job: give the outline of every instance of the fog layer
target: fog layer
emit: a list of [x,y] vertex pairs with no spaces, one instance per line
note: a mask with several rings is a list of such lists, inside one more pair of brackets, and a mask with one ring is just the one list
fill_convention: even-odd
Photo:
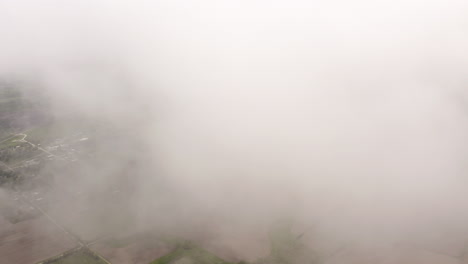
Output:
[[[74,115],[113,127],[104,141],[97,141],[96,149],[101,149],[87,175],[76,175],[73,179],[86,192],[94,193],[120,180],[115,174],[130,162],[135,169],[127,177],[133,191],[126,205],[134,218],[134,228],[163,228],[174,232],[202,233],[217,243],[229,247],[260,239],[272,224],[284,217],[294,219],[298,234],[305,232],[311,245],[330,243],[335,247],[343,245],[360,248],[406,244],[447,244],[468,239],[467,155],[468,123],[467,87],[468,51],[468,2],[452,0],[420,1],[261,1],[54,1],[0,0],[0,76],[25,80],[46,90],[56,116]],[[238,248],[239,255],[248,253]]]

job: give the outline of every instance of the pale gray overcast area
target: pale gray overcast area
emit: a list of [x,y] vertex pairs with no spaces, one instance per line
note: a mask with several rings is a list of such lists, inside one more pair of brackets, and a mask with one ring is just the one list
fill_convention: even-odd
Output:
[[468,264],[468,0],[33,0],[0,0],[0,264],[397,264]]

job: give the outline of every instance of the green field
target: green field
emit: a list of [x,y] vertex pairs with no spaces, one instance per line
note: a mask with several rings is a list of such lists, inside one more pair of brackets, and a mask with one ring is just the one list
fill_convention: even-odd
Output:
[[182,242],[174,251],[150,263],[151,264],[180,264],[184,263],[197,264],[235,264],[230,262],[225,261],[209,252],[189,242]]

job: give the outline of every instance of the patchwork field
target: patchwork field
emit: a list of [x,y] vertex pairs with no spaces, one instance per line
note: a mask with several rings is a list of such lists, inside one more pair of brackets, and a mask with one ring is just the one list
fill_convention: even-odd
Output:
[[99,257],[88,251],[83,249],[82,249],[75,251],[70,252],[72,253],[64,254],[64,256],[63,256],[42,262],[41,264],[104,264],[108,263]]
[[154,260],[159,258],[169,253],[173,250],[172,246],[159,240],[148,237],[135,236],[133,237],[118,239],[107,239],[101,240],[90,246],[90,248],[105,258],[113,264],[124,264],[128,263],[139,264],[147,264]]
[[3,218],[0,221],[0,264],[32,264],[54,256],[71,249],[75,247],[76,243],[68,238],[63,232],[51,223],[44,216],[33,219],[25,220],[15,224],[10,223]]
[[211,264],[233,264],[235,263],[228,262],[209,252],[191,243],[187,242],[186,243],[180,244],[175,250],[168,254],[158,259],[151,262],[150,264],[187,264],[191,263],[196,264],[204,264],[202,263]]

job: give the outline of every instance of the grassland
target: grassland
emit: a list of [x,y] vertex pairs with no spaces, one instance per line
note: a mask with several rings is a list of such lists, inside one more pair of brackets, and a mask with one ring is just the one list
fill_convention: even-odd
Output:
[[204,264],[233,264],[235,263],[228,262],[199,247],[192,243],[188,242],[184,242],[177,246],[175,250],[168,254],[150,263],[151,264],[175,264],[179,263]]

